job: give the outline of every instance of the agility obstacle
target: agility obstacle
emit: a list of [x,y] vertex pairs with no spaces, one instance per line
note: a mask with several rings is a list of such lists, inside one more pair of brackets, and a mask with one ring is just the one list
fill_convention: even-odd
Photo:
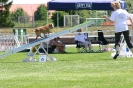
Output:
[[26,29],[13,29],[13,30],[12,34],[11,32],[1,32],[0,35],[0,51],[7,51],[14,48],[21,46],[19,45],[27,44],[26,31]]
[[[94,24],[94,22],[86,22],[81,24],[80,24],[76,26],[69,28],[60,32],[58,32],[54,34],[52,34],[46,38],[39,39],[34,41],[27,44],[22,45],[19,47],[12,49],[11,49],[4,53],[0,55],[0,58],[3,58],[10,55],[23,50],[28,48],[33,47],[44,42],[46,42],[50,41],[50,40],[62,35],[64,35],[75,31],[84,27],[89,26]],[[48,54],[45,49],[44,50],[48,57]],[[37,53],[33,53],[33,57],[31,58],[34,58],[34,55]],[[52,60],[54,60],[53,58]]]

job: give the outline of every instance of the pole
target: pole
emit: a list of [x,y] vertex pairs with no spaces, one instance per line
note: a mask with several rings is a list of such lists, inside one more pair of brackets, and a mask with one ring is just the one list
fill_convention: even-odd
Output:
[[47,24],[48,24],[49,12],[48,10],[47,13]]
[[57,31],[59,31],[59,15],[57,10]]

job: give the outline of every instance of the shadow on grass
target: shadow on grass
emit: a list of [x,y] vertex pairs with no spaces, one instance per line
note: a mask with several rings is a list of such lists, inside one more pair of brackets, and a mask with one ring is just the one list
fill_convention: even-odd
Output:
[[0,63],[16,63],[14,64],[19,63],[25,63],[23,62],[7,62],[3,61],[5,62],[0,61]]
[[51,54],[79,54],[84,53],[82,54],[87,53],[85,54],[89,53],[87,54],[92,53],[106,53],[104,52],[68,52],[66,53],[48,53]]

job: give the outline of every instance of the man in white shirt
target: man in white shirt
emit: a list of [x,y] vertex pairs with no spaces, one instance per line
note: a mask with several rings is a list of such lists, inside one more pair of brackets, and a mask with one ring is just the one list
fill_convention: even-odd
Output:
[[79,42],[77,43],[81,43],[80,44],[85,46],[85,52],[87,52],[87,48],[88,46],[91,53],[93,50],[91,45],[91,41],[88,40],[88,36],[85,36],[84,33],[81,33],[81,29],[77,30],[78,33],[75,35],[75,39],[74,40]]

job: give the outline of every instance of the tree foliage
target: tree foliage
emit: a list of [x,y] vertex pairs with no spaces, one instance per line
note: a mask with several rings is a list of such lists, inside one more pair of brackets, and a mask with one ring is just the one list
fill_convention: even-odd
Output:
[[133,13],[133,0],[126,0],[126,4],[127,8],[126,9],[129,13]]
[[[28,17],[28,14],[22,8],[17,8],[16,10],[11,13],[11,17],[13,21],[15,21],[18,22],[18,17],[22,17],[22,18],[19,19],[19,20],[21,20],[23,23],[25,19],[24,19],[24,16],[27,18],[28,18],[27,20],[29,20],[30,18]],[[23,17],[22,16],[23,16]]]
[[[58,11],[59,17],[59,26],[63,26],[64,22],[64,15],[79,15],[80,17],[80,23],[82,23],[86,21],[87,20],[85,19],[90,17],[90,11],[88,10],[70,10],[68,11]],[[52,17],[53,22],[57,27],[57,12],[55,12]],[[67,20],[69,20],[68,18]]]
[[[8,2],[8,0],[0,0],[0,27],[13,27],[14,26],[14,23],[12,21],[10,16],[10,12],[9,10],[12,4],[12,1],[11,2]],[[8,3],[7,3],[8,2]]]
[[80,23],[82,23],[86,21],[86,18],[92,17],[90,15],[90,10],[70,10],[68,11],[64,11],[66,12],[70,15],[79,15],[80,17]]
[[88,10],[80,10],[75,13],[80,16],[80,23],[86,22],[86,18],[90,18],[91,16],[90,15],[90,11]]
[[[68,15],[69,14],[63,11],[58,11],[58,13],[56,12],[55,13],[54,12],[52,18],[51,18],[55,26],[57,26],[57,19],[58,17],[57,16],[59,16],[58,22],[59,22],[59,26],[63,26],[64,25],[64,15]],[[58,15],[57,14],[58,14]]]
[[43,5],[40,5],[37,9],[34,14],[35,20],[36,21],[43,20],[47,20],[47,10],[46,6],[42,4]]

